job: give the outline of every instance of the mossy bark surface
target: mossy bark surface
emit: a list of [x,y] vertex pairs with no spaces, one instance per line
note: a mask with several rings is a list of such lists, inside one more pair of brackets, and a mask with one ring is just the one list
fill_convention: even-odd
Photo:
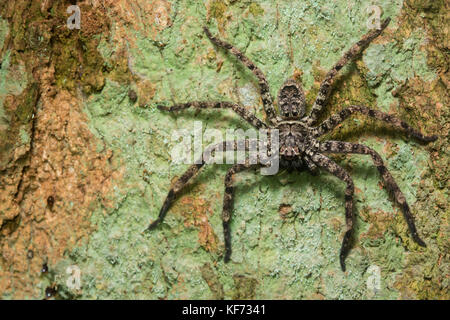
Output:
[[[449,299],[449,168],[449,71],[448,2],[419,0],[337,1],[316,0],[272,1],[219,0],[197,1],[132,0],[80,1],[81,29],[69,30],[66,25],[68,1],[43,1],[19,0],[0,3],[0,298],[40,299],[50,292],[56,298],[107,299]],[[176,129],[193,130],[195,121],[201,121],[204,129],[246,129],[250,126],[229,111],[186,111],[173,115],[158,110],[155,104],[224,99],[238,102],[265,120],[257,80],[239,61],[211,44],[201,29],[206,24],[212,32],[242,50],[267,76],[273,97],[286,78],[295,77],[303,84],[311,107],[323,76],[340,57],[342,53],[367,32],[368,5],[380,6],[383,16],[393,18],[389,27],[353,62],[341,71],[321,120],[353,103],[395,114],[426,134],[439,134],[438,140],[425,146],[383,124],[358,116],[348,120],[325,138],[364,143],[380,153],[407,198],[426,249],[413,243],[399,208],[392,201],[369,157],[357,155],[332,157],[352,174],[356,189],[355,203],[356,231],[345,273],[340,270],[338,256],[344,230],[344,183],[323,171],[315,176],[307,172],[280,172],[274,176],[261,176],[258,169],[237,175],[232,225],[233,255],[228,265],[223,262],[224,248],[221,215],[225,173],[230,165],[208,165],[174,203],[161,227],[150,233],[142,232],[156,216],[172,183],[189,165],[173,163],[170,150],[178,143],[171,138]],[[73,265],[80,273],[80,288],[71,285]]]

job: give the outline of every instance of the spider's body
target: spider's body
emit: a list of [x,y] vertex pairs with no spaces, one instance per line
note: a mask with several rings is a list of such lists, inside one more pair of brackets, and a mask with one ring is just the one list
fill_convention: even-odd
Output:
[[314,141],[312,135],[312,131],[306,120],[301,118],[305,117],[306,101],[302,87],[296,83],[294,79],[289,79],[283,85],[279,91],[278,96],[278,108],[281,116],[277,118],[275,128],[279,130],[280,147],[279,154],[281,158],[280,161],[281,166],[290,169],[303,169],[305,163],[312,163],[305,153]]
[[307,151],[318,146],[318,142],[312,138],[311,130],[304,121],[296,120],[281,121],[276,128],[279,130],[279,144],[280,166],[289,170],[296,169],[300,171],[308,168],[312,171],[315,169],[311,159],[307,156]]
[[[370,31],[348,50],[327,74],[320,86],[318,94],[310,113],[306,116],[306,100],[302,87],[293,79],[288,79],[279,90],[277,101],[279,116],[276,112],[267,81],[262,71],[241,52],[230,44],[213,36],[206,27],[204,31],[211,42],[235,55],[258,78],[262,100],[268,123],[263,122],[240,105],[224,101],[215,102],[199,101],[177,104],[170,107],[158,106],[160,110],[177,111],[191,107],[198,108],[230,108],[257,129],[278,129],[279,137],[279,153],[280,167],[291,170],[307,170],[316,173],[319,168],[328,172],[345,182],[345,212],[346,230],[344,234],[340,255],[341,268],[345,271],[345,258],[350,249],[350,241],[353,229],[353,203],[354,187],[352,179],[345,169],[326,156],[331,153],[363,154],[371,157],[380,174],[385,186],[392,194],[395,201],[401,208],[413,239],[421,246],[426,246],[418,235],[411,212],[404,196],[378,153],[365,145],[339,141],[323,141],[320,137],[329,132],[353,114],[358,113],[386,122],[398,130],[414,137],[421,141],[428,142],[436,140],[437,136],[425,136],[396,117],[385,113],[362,106],[351,106],[330,117],[319,125],[315,125],[318,115],[325,105],[335,78],[344,65],[353,59],[374,39],[386,28],[390,20],[386,19],[380,29]],[[231,238],[230,227],[233,199],[233,176],[239,172],[257,165],[247,163],[233,165],[226,175],[222,218],[223,220],[225,247],[225,262],[231,258]],[[209,152],[205,151],[198,164],[193,165],[178,179],[170,190],[157,218],[147,229],[151,230],[162,222],[173,201],[190,179],[195,176],[207,161]],[[227,151],[230,147],[236,150],[239,143],[243,143],[248,151],[250,140],[222,142]]]

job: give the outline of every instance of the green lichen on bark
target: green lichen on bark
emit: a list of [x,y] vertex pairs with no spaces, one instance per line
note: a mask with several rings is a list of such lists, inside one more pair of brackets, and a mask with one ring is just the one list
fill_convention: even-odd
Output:
[[[410,241],[403,221],[392,217],[399,215],[385,191],[379,188],[379,177],[370,160],[360,155],[342,162],[353,174],[358,191],[356,200],[357,222],[357,241],[348,259],[349,271],[345,274],[340,271],[337,260],[343,223],[343,184],[328,175],[313,177],[307,173],[295,174],[281,173],[275,177],[261,177],[252,173],[244,173],[238,179],[233,220],[233,254],[231,264],[222,263],[223,244],[221,240],[216,251],[210,251],[199,243],[201,229],[186,227],[186,216],[200,209],[217,237],[221,239],[220,211],[225,167],[216,165],[206,169],[184,194],[186,201],[178,200],[160,229],[148,235],[141,233],[151,219],[156,217],[172,179],[185,171],[186,165],[170,165],[171,131],[182,128],[192,128],[194,120],[202,120],[206,128],[227,128],[226,120],[233,118],[228,112],[194,114],[188,111],[175,117],[157,111],[152,102],[147,109],[140,109],[127,99],[128,88],[109,82],[102,93],[87,101],[92,127],[111,149],[119,151],[128,170],[117,208],[105,218],[99,213],[93,216],[100,229],[91,237],[90,246],[79,257],[87,261],[80,265],[94,272],[84,272],[83,297],[210,298],[218,297],[207,286],[201,271],[204,263],[213,263],[216,275],[223,286],[226,298],[308,298],[319,294],[326,298],[367,298],[367,267],[378,264],[382,271],[382,288],[375,298],[399,298],[399,293],[394,288],[396,276],[402,273],[405,261],[405,242],[412,251],[422,251]],[[262,116],[256,85],[255,79],[233,58],[214,48],[202,34],[201,28],[209,14],[209,23],[213,30],[222,30],[222,36],[243,50],[266,73],[274,95],[283,81],[297,70],[302,70],[305,89],[314,91],[313,82],[339,58],[341,52],[364,33],[366,16],[364,6],[320,1],[282,2],[275,6],[268,2],[252,2],[211,1],[206,8],[186,2],[172,3],[173,26],[162,31],[154,40],[164,44],[163,48],[137,34],[138,43],[131,51],[134,71],[157,86],[154,101],[180,102],[193,100],[225,98],[244,102]],[[405,41],[404,49],[396,50],[396,43],[376,44],[364,56],[365,67],[359,72],[353,65],[344,70],[344,78],[353,78],[362,85],[355,89],[349,86],[342,92],[335,90],[340,102],[348,99],[373,104],[373,94],[379,95],[377,101],[391,105],[390,87],[384,85],[391,78],[401,82],[414,71],[401,63],[414,63],[413,70],[422,70],[426,82],[434,73],[425,66],[424,53],[416,49],[417,34]],[[368,138],[358,139],[382,153],[410,203],[414,206],[418,185],[428,159],[427,153],[422,146],[390,136],[384,142]],[[379,83],[382,91],[374,92],[371,79],[381,66],[372,55],[376,52],[393,58],[395,62],[387,63]],[[385,14],[391,15],[395,22],[401,6],[399,1],[382,3]],[[287,203],[292,207],[294,218],[285,222],[277,212],[280,203]],[[387,215],[386,221],[378,222],[370,216]],[[371,232],[372,223],[381,223],[378,232]],[[242,122],[231,120],[231,126],[246,127]],[[410,62],[411,55],[419,55],[422,60]],[[123,294],[125,277],[130,286],[126,286],[128,294]],[[395,76],[402,70],[408,70],[408,75]],[[191,205],[198,201],[206,202],[206,206]],[[427,224],[423,218],[418,224]],[[144,293],[142,287],[151,289]]]
[[[209,165],[183,193],[170,210],[164,223],[152,233],[142,232],[157,216],[171,183],[186,170],[187,164],[173,164],[170,151],[177,142],[171,139],[174,130],[194,128],[194,121],[203,121],[203,129],[250,128],[229,111],[185,111],[174,116],[155,109],[158,102],[167,103],[224,99],[238,102],[264,119],[256,78],[236,60],[211,44],[202,31],[203,25],[245,52],[266,74],[273,97],[287,77],[300,77],[311,106],[323,75],[367,29],[367,6],[373,3],[316,0],[300,1],[239,1],[211,0],[204,3],[189,1],[171,1],[166,25],[155,27],[158,32],[147,31],[162,21],[160,16],[143,29],[124,24],[118,27],[128,37],[119,46],[112,36],[93,41],[83,55],[94,60],[85,64],[101,81],[80,80],[92,86],[83,102],[91,130],[98,139],[98,153],[112,150],[117,168],[124,168],[124,177],[114,187],[113,208],[93,205],[91,222],[95,229],[84,246],[72,248],[65,259],[52,266],[63,298],[238,299],[305,299],[309,298],[346,299],[448,298],[448,258],[448,231],[444,228],[448,217],[448,185],[439,171],[448,155],[429,157],[432,149],[362,117],[349,120],[328,137],[364,143],[381,154],[412,208],[420,234],[429,246],[423,250],[411,240],[405,221],[381,184],[377,170],[367,156],[339,156],[334,158],[351,173],[355,183],[356,234],[353,248],[347,259],[347,273],[340,270],[338,258],[344,226],[344,184],[329,174],[289,173],[282,171],[275,176],[264,177],[254,170],[237,176],[232,227],[232,261],[224,264],[221,216],[224,178],[228,165]],[[439,50],[428,49],[425,41],[430,31],[419,24],[413,25],[407,18],[416,10],[425,12],[432,18],[442,11],[443,4],[380,0],[373,2],[394,20],[382,37],[370,46],[359,59],[342,70],[322,119],[350,104],[361,104],[397,114],[429,134],[449,129],[431,119],[434,111],[420,103],[416,108],[411,100],[417,93],[418,83],[436,83],[443,64],[430,63],[430,53],[439,57]],[[59,78],[71,81],[77,59],[70,53],[75,38],[62,44],[58,51],[69,67],[59,72],[58,86],[74,89]],[[67,287],[65,271],[70,264],[81,268],[82,288],[77,291]],[[377,291],[368,285],[374,267],[380,268],[381,286]],[[444,104],[443,116],[448,117],[448,104],[431,94],[430,101]],[[130,90],[137,90],[138,102],[130,98]],[[121,18],[111,14],[113,26]],[[149,12],[136,9],[142,16]]]

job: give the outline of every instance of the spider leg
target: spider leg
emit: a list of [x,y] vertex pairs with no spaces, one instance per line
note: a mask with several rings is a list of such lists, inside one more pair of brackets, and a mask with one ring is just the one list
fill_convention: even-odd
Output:
[[316,121],[319,113],[325,105],[327,99],[331,91],[332,85],[338,72],[350,61],[363,51],[370,43],[372,41],[381,34],[383,30],[387,27],[390,21],[390,18],[388,18],[382,22],[380,30],[376,29],[372,30],[367,33],[355,44],[348,50],[326,75],[320,86],[319,92],[312,108],[311,112],[309,116],[308,123],[310,125]]
[[317,174],[317,166],[308,156],[304,156],[303,159],[311,174],[312,173],[313,175]]
[[186,103],[171,105],[173,106],[168,107],[161,105],[156,106],[161,110],[173,112],[192,107],[199,109],[205,109],[209,108],[220,109],[231,109],[253,126],[259,129],[263,128],[267,128],[266,124],[261,121],[254,115],[249,112],[243,107],[237,104],[230,102],[221,101],[221,102],[195,101]]
[[190,166],[186,172],[175,182],[173,186],[169,191],[163,204],[161,208],[157,219],[150,224],[147,230],[152,230],[158,226],[164,219],[166,215],[168,210],[182,189],[186,186],[190,179],[196,175],[205,164],[209,162],[209,157],[214,151],[218,147],[222,147],[222,151],[235,151],[239,149],[242,144],[245,145],[245,149],[248,150],[250,144],[256,140],[252,140],[246,139],[247,140],[235,141],[225,141],[221,143],[210,146],[203,152],[201,161],[197,161],[197,163]]
[[224,232],[225,252],[224,261],[229,262],[232,251],[231,244],[231,234],[230,229],[231,215],[233,207],[233,193],[234,189],[233,184],[233,178],[235,174],[244,170],[249,169],[260,165],[256,164],[252,165],[247,163],[245,164],[237,164],[232,166],[228,171],[225,178],[225,188],[223,204],[223,211],[222,215]]
[[230,44],[212,35],[208,28],[204,27],[203,29],[209,40],[219,47],[226,49],[239,59],[246,67],[252,71],[254,75],[258,78],[262,100],[266,115],[269,120],[272,124],[276,124],[276,114],[274,109],[272,96],[271,96],[268,83],[262,71],[248,58],[239,50]]
[[168,210],[174,201],[179,192],[180,192],[192,177],[198,173],[200,169],[205,165],[205,161],[200,162],[202,163],[191,165],[187,171],[176,181],[174,186],[170,189],[162,206],[159,213],[158,218],[151,223],[147,229],[149,231],[155,229],[164,219]]
[[400,130],[405,132],[421,141],[425,142],[429,142],[437,140],[437,135],[430,136],[426,136],[417,130],[413,128],[405,122],[398,118],[392,115],[379,111],[370,109],[364,106],[358,106],[354,105],[347,108],[332,116],[323,122],[318,127],[314,128],[313,132],[314,138],[321,136],[329,132],[353,114],[360,113],[376,119],[383,121],[392,125],[396,128]]
[[352,179],[348,173],[341,167],[336,163],[327,157],[319,153],[311,153],[310,156],[313,162],[319,167],[324,169],[337,177],[342,180],[346,183],[345,198],[345,207],[346,227],[346,231],[344,235],[342,244],[340,252],[340,262],[341,268],[344,272],[346,268],[345,263],[345,259],[349,252],[351,247],[351,239],[353,232],[353,222],[354,218],[353,211],[353,206],[354,184]]
[[385,186],[394,196],[395,201],[399,204],[402,209],[403,215],[407,223],[410,232],[414,241],[422,247],[426,247],[426,245],[422,239],[418,235],[412,214],[404,196],[393,177],[384,164],[380,155],[374,150],[364,145],[360,144],[336,141],[328,141],[320,144],[319,148],[320,152],[339,153],[364,154],[370,155],[381,176]]

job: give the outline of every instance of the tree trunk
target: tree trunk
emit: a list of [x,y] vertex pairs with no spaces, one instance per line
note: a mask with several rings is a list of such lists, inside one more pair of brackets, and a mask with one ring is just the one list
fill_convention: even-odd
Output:
[[[209,0],[205,1],[123,0],[47,1],[19,0],[0,3],[0,298],[174,299],[449,299],[448,165],[449,161],[449,71],[448,0],[379,0],[374,9],[364,2],[314,0],[276,1]],[[326,138],[363,143],[378,151],[407,198],[426,249],[413,242],[399,207],[394,204],[369,156],[332,156],[354,177],[356,230],[345,273],[339,267],[339,250],[345,228],[344,183],[322,170],[317,176],[306,172],[280,172],[273,176],[261,176],[258,169],[236,175],[234,207],[231,226],[233,251],[230,263],[223,263],[224,247],[221,214],[227,164],[207,165],[171,207],[163,224],[152,232],[142,232],[156,218],[171,185],[189,166],[175,161],[172,150],[178,144],[174,134],[184,129],[193,134],[195,126],[216,130],[225,138],[226,129],[250,129],[249,125],[228,110],[183,111],[173,115],[155,108],[158,103],[170,104],[198,100],[227,100],[236,102],[265,120],[257,79],[239,61],[211,43],[201,29],[206,24],[215,35],[239,48],[266,74],[273,98],[286,78],[294,77],[305,89],[308,105],[312,106],[322,79],[340,56],[376,22],[378,7],[383,18],[392,17],[391,25],[354,61],[341,71],[320,121],[354,103],[395,114],[425,134],[440,136],[434,143],[422,144],[385,125],[359,116],[349,119]],[[80,14],[80,29],[76,28],[77,9]],[[203,146],[212,143],[204,139]]]

